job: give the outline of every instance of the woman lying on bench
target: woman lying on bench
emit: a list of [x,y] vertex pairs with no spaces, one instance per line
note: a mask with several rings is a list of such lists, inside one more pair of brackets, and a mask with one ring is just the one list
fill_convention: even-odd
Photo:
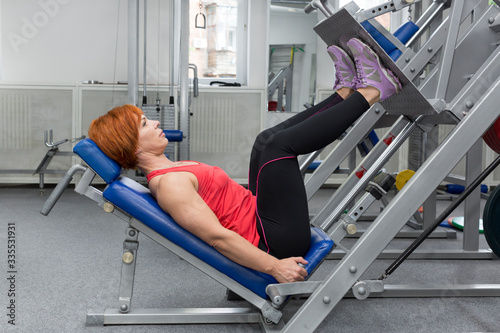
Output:
[[315,151],[333,142],[373,104],[380,100],[384,100],[401,89],[399,81],[381,64],[377,55],[366,45],[357,39],[351,39],[347,44],[353,54],[355,65],[345,51],[333,45],[328,48],[334,63],[336,72],[335,93],[326,100],[259,134],[254,144],[251,154],[248,190],[230,179],[220,168],[193,161],[172,162],[163,154],[168,142],[159,126],[159,122],[147,119],[139,108],[129,105],[117,107],[92,122],[88,136],[110,157],[127,169],[138,168],[147,175],[150,190],[160,205],[178,224],[210,245],[233,261],[249,268],[272,275],[279,282],[303,281],[308,273],[299,264],[308,264],[302,257],[309,249],[311,239],[307,201],[303,179],[298,166],[297,156]]

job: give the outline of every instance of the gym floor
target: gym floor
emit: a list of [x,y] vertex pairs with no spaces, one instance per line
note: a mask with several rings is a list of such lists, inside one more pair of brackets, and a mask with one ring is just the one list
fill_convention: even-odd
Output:
[[[87,310],[101,310],[117,307],[117,300],[123,240],[127,224],[111,214],[106,214],[91,200],[80,196],[68,188],[47,218],[38,213],[52,189],[48,188],[43,198],[35,186],[0,186],[0,243],[3,277],[0,281],[0,307],[4,309],[0,321],[0,331],[5,332],[167,332],[260,332],[259,326],[246,324],[230,325],[194,325],[106,327],[85,327]],[[499,332],[498,310],[499,297],[452,297],[424,298],[371,298],[366,300],[346,299],[341,301],[318,328],[317,332]],[[246,306],[244,301],[230,302],[225,299],[225,288],[145,236],[141,235],[132,308],[203,307],[237,307]],[[408,284],[412,285],[493,284],[499,283],[499,268],[497,260],[407,260],[386,280],[388,284]],[[419,249],[460,249],[462,245],[462,233],[457,231],[457,239],[427,239]],[[7,254],[7,234],[9,225],[15,227],[16,265],[15,282],[11,284]],[[362,276],[367,279],[378,278],[392,260],[376,260]],[[333,190],[323,189],[311,200],[311,213],[317,212]],[[313,276],[312,280],[322,280],[335,264],[336,260],[327,260]],[[285,320],[289,319],[304,300],[295,300],[288,304],[284,311]],[[413,240],[397,239],[388,246],[393,249],[404,249]],[[9,324],[9,301],[15,299],[15,325]],[[438,201],[438,213],[448,205],[450,201]],[[480,235],[481,248],[488,248],[483,236]],[[464,215],[460,206],[452,215],[457,216]],[[11,288],[15,288],[15,298],[8,295]],[[444,296],[451,294],[443,291]]]

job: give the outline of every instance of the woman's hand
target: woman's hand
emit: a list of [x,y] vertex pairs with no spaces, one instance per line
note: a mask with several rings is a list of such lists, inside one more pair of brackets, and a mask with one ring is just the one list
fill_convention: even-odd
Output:
[[283,259],[277,261],[273,268],[271,275],[280,283],[304,281],[308,273],[304,268],[299,265],[300,264],[306,265],[308,262],[301,257],[293,257],[289,258]]

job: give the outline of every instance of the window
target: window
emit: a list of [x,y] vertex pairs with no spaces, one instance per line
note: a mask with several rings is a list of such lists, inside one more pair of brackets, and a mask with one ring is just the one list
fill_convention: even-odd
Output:
[[[189,63],[196,64],[200,84],[208,84],[212,81],[237,82],[246,85],[246,45],[248,0],[190,0],[190,28]],[[198,27],[206,25],[204,29]]]

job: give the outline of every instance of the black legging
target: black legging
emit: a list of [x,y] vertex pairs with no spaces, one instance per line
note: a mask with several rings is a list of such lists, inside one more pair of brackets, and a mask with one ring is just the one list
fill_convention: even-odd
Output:
[[297,156],[309,153],[324,147],[336,140],[369,108],[369,104],[360,93],[356,92],[344,101],[336,92],[324,101],[259,134],[256,139],[251,153],[249,177],[249,188],[256,197],[257,203],[257,227],[261,240],[258,247],[278,258],[284,258],[294,256],[303,256],[309,249],[311,237],[307,199],[304,183],[297,160]]

